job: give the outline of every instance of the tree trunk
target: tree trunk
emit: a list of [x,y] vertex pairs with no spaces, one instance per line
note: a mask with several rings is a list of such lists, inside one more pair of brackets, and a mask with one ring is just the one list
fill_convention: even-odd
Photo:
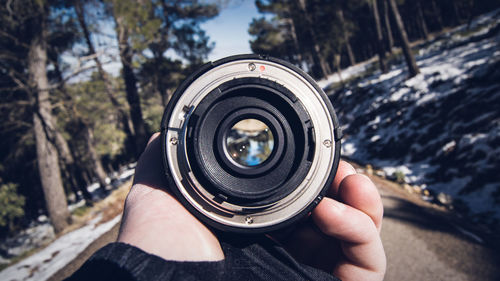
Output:
[[423,37],[426,41],[429,40],[429,34],[428,29],[424,16],[422,6],[420,2],[420,0],[416,0],[417,13],[417,17],[422,33]]
[[475,13],[476,7],[476,2],[473,0],[469,0],[468,2],[467,0],[468,8],[468,14],[467,25],[467,29],[470,29]]
[[88,155],[89,153],[91,164],[93,171],[97,177],[102,190],[105,194],[107,193],[106,186],[107,185],[106,180],[107,175],[103,168],[102,163],[96,150],[93,141],[94,139],[92,129],[87,125],[85,123],[83,127],[85,139]]
[[384,18],[384,22],[386,31],[387,39],[387,51],[390,53],[392,53],[392,49],[394,48],[394,41],[392,33],[392,30],[390,22],[388,7],[387,0],[382,0],[383,2]]
[[157,71],[154,75],[153,79],[153,83],[155,87],[156,90],[161,98],[162,102],[162,105],[165,107],[168,103],[170,97],[169,96],[168,90],[162,82],[162,73],[160,72],[162,60],[162,55],[163,57],[164,50],[160,50],[159,52],[153,52],[153,54],[154,64]]
[[441,30],[443,29],[443,23],[440,9],[439,8],[437,5],[436,0],[431,0],[431,3],[434,16],[436,21],[440,31]]
[[459,12],[457,1],[453,0],[451,0],[453,9],[454,17],[455,15],[455,20],[457,25],[462,23],[462,19]]
[[348,32],[346,31],[345,22],[343,11],[340,7],[337,11],[337,13],[338,17],[341,23],[342,33],[343,38],[347,53],[350,65],[355,65],[356,61],[349,40],[350,40]]
[[124,19],[117,15],[115,15],[115,19],[119,48],[120,56],[122,64],[122,72],[126,90],[126,95],[130,110],[130,114],[135,133],[136,155],[138,157],[145,147],[147,142],[146,127],[142,116],[142,112],[140,104],[140,100],[137,89],[137,81],[132,66],[132,59],[133,53],[128,41],[128,30],[123,21]]
[[341,74],[341,66],[340,68],[341,62],[341,55],[334,55],[334,63],[336,70],[337,73],[339,78],[339,82],[341,83],[342,87],[345,87],[344,81]]
[[313,30],[313,25],[312,20],[309,13],[307,12],[305,0],[299,0],[299,7],[302,14],[304,18],[306,24],[306,28],[311,40],[310,47],[311,45],[311,54],[313,59],[314,65],[312,66],[316,69],[312,71],[319,77],[327,77],[328,73],[326,66],[326,62],[321,54],[321,50],[319,46],[317,41],[317,37],[314,28]]
[[86,169],[81,169],[80,172],[81,173],[81,177],[86,184],[86,186],[89,186],[92,182]]
[[46,25],[44,16],[41,17],[40,27],[41,31],[35,34],[30,44],[28,59],[30,78],[35,97],[33,117],[33,121],[36,144],[38,167],[48,213],[52,224],[56,233],[59,233],[71,223],[71,218],[63,188],[58,160],[58,154],[55,145],[54,121],[51,112],[51,105],[49,99],[49,87],[46,70],[47,55],[46,50]]
[[90,33],[87,26],[85,19],[82,5],[80,0],[76,0],[74,4],[75,9],[80,26],[82,29],[87,46],[89,55],[94,55],[94,61],[97,67],[98,73],[105,86],[105,90],[106,94],[110,100],[118,115],[118,118],[122,124],[123,128],[128,140],[133,142],[133,147],[126,147],[132,150],[132,152],[135,156],[137,154],[135,141],[135,135],[132,122],[125,110],[116,97],[113,88],[112,83],[104,69],[101,62],[96,54],[95,49],[90,39]]
[[294,20],[290,13],[289,23],[290,27],[290,33],[292,37],[294,44],[295,51],[297,56],[296,60],[297,60],[299,64],[302,64],[303,62],[302,54],[296,30],[296,28]]
[[379,59],[380,68],[383,73],[387,73],[388,72],[388,68],[387,66],[385,52],[384,43],[382,31],[378,9],[377,0],[372,0],[372,10],[374,21],[376,27],[377,39],[377,47]]
[[169,101],[172,94],[172,91],[170,89],[166,89],[164,94],[162,94],[162,104],[165,108],[167,106],[168,102]]
[[390,5],[391,10],[395,20],[397,29],[396,29],[399,36],[401,40],[404,56],[408,67],[409,73],[409,77],[415,76],[420,72],[414,57],[412,53],[406,32],[404,28],[404,25],[399,13],[395,0],[388,0]]
[[[76,172],[78,168],[76,164],[75,158],[71,152],[68,143],[58,128],[56,128],[56,144],[59,154],[68,170],[72,184],[77,184],[76,189],[79,189],[87,202],[87,206],[92,203],[92,197],[86,188],[86,186],[79,185],[75,179],[78,173]],[[87,123],[86,123],[78,112],[75,107],[75,103],[72,96],[67,91],[58,62],[54,62],[54,66],[56,74],[61,82],[59,89],[62,92],[65,99],[69,104],[68,109],[69,114],[74,121],[78,126],[80,132],[83,132],[84,138],[90,138],[92,144],[94,142],[93,134]],[[93,163],[92,168],[97,175],[100,186],[104,193],[106,192],[106,185],[105,181],[106,175],[102,178],[102,174],[97,171],[98,167],[103,165],[99,164]],[[96,151],[93,147],[92,151]],[[100,158],[96,160],[100,162]]]

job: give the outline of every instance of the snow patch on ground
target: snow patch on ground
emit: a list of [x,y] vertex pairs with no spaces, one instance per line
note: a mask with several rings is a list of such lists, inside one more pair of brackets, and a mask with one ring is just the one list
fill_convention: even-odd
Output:
[[[93,221],[86,224],[82,229],[97,228],[91,231],[93,235],[86,235],[84,230],[80,235],[79,229],[59,238],[53,243],[72,244],[70,251],[74,251],[75,255],[60,252],[55,253],[57,249],[51,252],[55,256],[61,257],[65,262],[58,259],[48,259],[46,254],[44,257],[45,262],[41,265],[27,266],[32,262],[37,262],[40,258],[32,260],[32,256],[15,265],[9,267],[0,272],[0,280],[45,280],[40,277],[27,279],[24,270],[18,266],[23,264],[26,270],[33,271],[48,272],[52,274],[58,270],[52,270],[53,266],[58,266],[63,265],[69,262],[94,240],[111,228],[101,228],[108,223],[96,226],[100,220],[98,216],[97,221]],[[45,215],[41,215],[37,221],[31,222],[30,226],[13,236],[0,241],[0,251],[4,256],[0,256],[0,263],[4,264],[9,263],[11,258],[18,256],[33,249],[41,247],[52,242],[55,236],[53,229],[48,219]],[[134,176],[136,163],[132,163],[120,169],[120,172],[115,172],[106,180],[110,185],[105,188],[109,190],[120,186]],[[100,193],[99,184],[94,183],[86,187],[94,199],[103,199]],[[68,205],[70,212],[85,205],[85,200],[81,200]],[[35,255],[46,253],[47,249],[54,246],[51,245]],[[48,277],[51,275],[43,273],[42,275],[33,275],[36,276]],[[114,223],[111,227],[119,221],[119,217],[113,219]],[[4,276],[13,276],[17,278],[5,279]],[[75,239],[74,244],[69,240]],[[11,272],[18,272],[19,276]],[[50,267],[50,269],[45,270],[45,267]],[[10,273],[5,273],[8,269]],[[63,237],[69,237],[62,240]]]
[[444,192],[464,202],[472,214],[489,213],[494,215],[487,217],[500,219],[500,181],[498,170],[500,163],[500,70],[500,31],[500,9],[473,20],[470,30],[464,25],[442,35],[419,50],[416,60],[422,73],[407,80],[408,71],[404,63],[393,65],[388,73],[381,75],[378,71],[366,75],[365,70],[375,67],[375,61],[360,64],[344,73],[346,77],[364,77],[342,89],[331,87],[328,83],[331,79],[324,80],[322,85],[333,101],[345,135],[342,145],[342,154],[361,163],[369,163],[389,176],[398,171],[404,173],[407,183],[424,186],[437,192]]
[[107,222],[100,224],[101,216],[99,216],[90,221],[83,227],[62,236],[57,239],[44,249],[16,264],[9,267],[0,272],[0,280],[9,281],[26,281],[30,280],[37,281],[41,281],[46,280],[74,259],[88,246],[95,240],[115,226],[122,219],[120,215]]
[[[342,80],[347,80],[367,70],[368,67],[370,67],[371,63],[375,61],[375,58],[373,58],[369,60],[368,61],[351,66],[346,69],[342,70],[341,73]],[[333,74],[328,77],[328,78],[320,80],[317,82],[320,87],[324,88],[332,84],[341,82],[340,81],[340,76],[337,74]]]

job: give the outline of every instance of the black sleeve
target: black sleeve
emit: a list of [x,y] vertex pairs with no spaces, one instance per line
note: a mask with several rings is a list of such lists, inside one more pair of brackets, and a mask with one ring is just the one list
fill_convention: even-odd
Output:
[[226,280],[282,280],[286,281],[297,280],[340,280],[322,271],[299,263],[292,258],[285,250],[273,243],[270,239],[263,238],[257,241],[247,242],[243,239],[236,239],[232,242],[221,242],[225,257],[224,261],[212,262],[190,262],[168,261],[154,255],[149,254],[133,246],[121,243],[113,243],[104,247],[97,252],[76,272],[68,280],[89,280],[93,281],[102,280]]
[[122,243],[111,243],[97,251],[90,259],[86,261],[82,267],[66,280],[70,281],[83,280],[95,281],[106,280],[134,281],[159,280],[220,280],[224,262],[187,262],[167,261],[155,255],[149,254],[136,247]]

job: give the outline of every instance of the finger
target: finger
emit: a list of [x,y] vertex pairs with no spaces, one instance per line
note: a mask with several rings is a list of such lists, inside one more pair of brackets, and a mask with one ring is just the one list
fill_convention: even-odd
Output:
[[341,160],[338,167],[335,177],[329,190],[327,196],[331,198],[336,198],[340,185],[344,178],[350,175],[356,174],[356,170],[352,167],[353,166],[345,161]]
[[[330,198],[324,198],[317,206],[312,213],[313,220],[322,232],[329,236],[332,236],[343,241],[354,243],[368,243],[376,230],[375,224],[368,215],[359,210]],[[378,236],[378,232],[374,234]]]
[[377,188],[367,176],[359,174],[355,175],[350,175],[344,178],[340,185],[338,196],[339,200],[348,205],[361,211],[369,216],[373,221],[380,232],[382,222],[383,212],[383,206],[380,195]]
[[344,254],[351,263],[362,268],[375,271],[379,271],[385,267],[385,256],[379,234],[373,221],[368,215],[361,211],[350,206],[329,198],[324,198],[312,213],[313,220],[322,232],[337,239],[341,240]]

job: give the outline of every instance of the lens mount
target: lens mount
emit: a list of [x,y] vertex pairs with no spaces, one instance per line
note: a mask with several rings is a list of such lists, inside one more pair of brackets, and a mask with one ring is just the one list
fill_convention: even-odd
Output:
[[218,229],[235,232],[260,233],[280,228],[292,223],[312,210],[323,197],[335,174],[340,156],[340,131],[333,108],[325,94],[309,76],[294,66],[277,59],[252,55],[243,55],[231,57],[207,64],[181,84],[174,94],[165,111],[162,122],[162,145],[165,170],[170,187],[182,204],[200,220]]

